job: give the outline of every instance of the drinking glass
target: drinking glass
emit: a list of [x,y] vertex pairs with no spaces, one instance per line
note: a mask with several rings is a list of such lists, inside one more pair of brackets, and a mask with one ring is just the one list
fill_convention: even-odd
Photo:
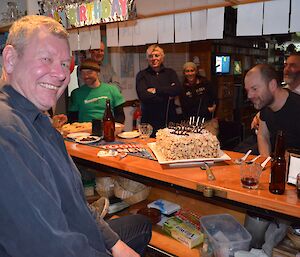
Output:
[[102,137],[103,135],[103,127],[102,120],[98,119],[93,119],[92,122],[92,135],[98,136]]
[[138,127],[138,128],[140,135],[139,137],[142,139],[148,139],[151,135],[153,131],[153,127],[150,124],[146,123],[141,123]]
[[262,172],[262,168],[260,164],[255,162],[242,162],[241,166],[240,167],[240,173],[241,183],[244,188],[252,189],[256,189],[258,188],[260,176]]

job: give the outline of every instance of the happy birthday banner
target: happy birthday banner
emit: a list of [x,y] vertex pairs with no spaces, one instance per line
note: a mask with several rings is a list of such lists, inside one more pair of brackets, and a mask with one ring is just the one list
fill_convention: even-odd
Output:
[[78,4],[79,3],[65,5],[63,9],[61,7],[57,10],[52,10],[50,15],[55,19],[63,24],[65,28],[75,27],[79,27],[96,24],[127,20],[131,17],[133,17],[136,15],[135,10],[135,5],[134,0],[97,0],[88,3],[84,3]]

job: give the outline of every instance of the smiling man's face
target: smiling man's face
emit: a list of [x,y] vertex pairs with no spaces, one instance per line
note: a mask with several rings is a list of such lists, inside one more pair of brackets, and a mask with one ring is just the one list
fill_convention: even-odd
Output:
[[21,94],[34,104],[39,110],[47,110],[54,106],[66,88],[70,80],[70,52],[67,40],[58,37],[50,33],[45,29],[41,29],[37,34],[33,35],[29,42],[25,47],[22,54],[19,56],[13,46],[9,46],[13,54],[14,53],[16,58],[9,74],[11,85]]
[[160,67],[163,61],[163,56],[160,51],[154,49],[154,51],[152,51],[152,53],[148,55],[148,62],[150,66],[154,69],[156,69]]

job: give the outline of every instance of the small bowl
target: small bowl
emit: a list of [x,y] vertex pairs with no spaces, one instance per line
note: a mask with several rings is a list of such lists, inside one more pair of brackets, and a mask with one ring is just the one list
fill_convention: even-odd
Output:
[[160,223],[161,217],[161,211],[159,210],[158,209],[145,207],[146,208],[143,208],[137,211],[137,213],[148,217],[151,221],[151,222],[153,225],[158,223],[159,221]]

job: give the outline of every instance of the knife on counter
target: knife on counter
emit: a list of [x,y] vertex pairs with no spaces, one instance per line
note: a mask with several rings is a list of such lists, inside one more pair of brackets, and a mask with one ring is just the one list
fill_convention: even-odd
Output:
[[209,166],[206,162],[202,163],[204,164],[204,167],[206,171],[207,179],[210,181],[216,180],[216,179],[212,171]]

